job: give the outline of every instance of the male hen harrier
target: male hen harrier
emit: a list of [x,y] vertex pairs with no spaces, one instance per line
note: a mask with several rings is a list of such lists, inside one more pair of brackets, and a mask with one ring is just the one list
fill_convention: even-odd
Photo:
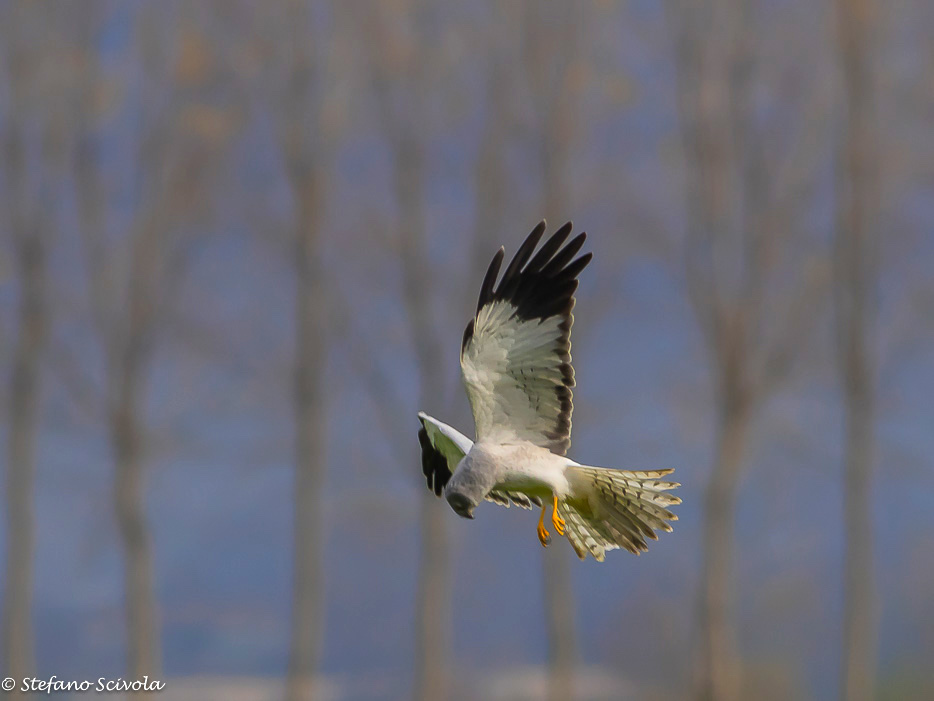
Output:
[[482,283],[476,314],[465,329],[460,354],[462,376],[474,418],[477,440],[472,441],[450,426],[420,412],[422,463],[429,487],[438,497],[443,493],[456,514],[471,519],[475,508],[483,498],[508,507],[511,502],[525,508],[542,507],[537,532],[543,547],[551,542],[544,521],[548,500],[553,502],[552,524],[559,535],[566,535],[578,556],[584,560],[588,552],[601,562],[606,551],[622,547],[636,554],[647,549],[645,538],[658,539],[655,530],[672,531],[668,522],[678,518],[666,508],[681,501],[665,492],[680,485],[659,479],[671,473],[671,469],[637,472],[580,465],[565,456],[570,444],[572,389],[575,383],[570,354],[570,335],[578,276],[592,258],[591,252],[575,258],[586,238],[583,232],[564,245],[572,230],[571,222],[563,226],[532,256],[547,226],[543,220],[524,241],[497,286],[497,277],[504,258],[503,247],[495,254]]

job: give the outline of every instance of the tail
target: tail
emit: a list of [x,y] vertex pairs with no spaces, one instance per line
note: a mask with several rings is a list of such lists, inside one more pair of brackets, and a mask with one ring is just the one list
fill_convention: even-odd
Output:
[[579,558],[586,559],[588,551],[597,561],[603,561],[605,551],[621,547],[637,555],[648,549],[645,538],[657,540],[656,530],[673,531],[668,521],[677,521],[677,516],[665,507],[681,503],[681,499],[665,492],[681,485],[658,479],[673,472],[672,469],[640,472],[581,466],[571,466],[565,471],[571,488],[571,496],[559,505],[559,515],[566,520],[567,536]]

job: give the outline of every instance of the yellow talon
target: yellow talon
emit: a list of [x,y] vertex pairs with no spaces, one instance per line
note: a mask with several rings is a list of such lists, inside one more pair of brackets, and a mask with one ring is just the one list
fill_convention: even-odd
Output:
[[550,542],[550,536],[544,525],[544,520],[546,505],[543,505],[537,529],[537,533],[540,541],[543,547],[547,547]]
[[[553,507],[552,522],[558,534],[563,536],[565,533],[566,522],[558,514],[558,499],[557,495],[554,495]],[[543,516],[544,514],[544,507],[543,509]]]

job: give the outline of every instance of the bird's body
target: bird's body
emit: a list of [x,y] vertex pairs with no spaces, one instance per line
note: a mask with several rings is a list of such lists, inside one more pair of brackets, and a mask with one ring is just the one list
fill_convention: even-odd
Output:
[[565,472],[566,468],[577,463],[530,443],[506,444],[479,442],[475,443],[456,469],[450,482],[456,486],[462,479],[476,479],[477,474],[491,474],[495,476],[494,490],[506,492],[520,492],[532,498],[544,499],[556,494],[562,500],[571,493]]
[[482,285],[476,314],[465,330],[461,348],[462,375],[475,420],[477,439],[476,443],[452,427],[419,412],[423,470],[431,490],[444,496],[457,514],[470,519],[479,501],[488,500],[507,506],[514,503],[525,508],[542,507],[537,535],[544,546],[551,541],[543,521],[548,503],[553,504],[552,523],[559,535],[566,535],[581,559],[589,553],[602,562],[606,550],[622,547],[635,553],[646,550],[645,538],[657,539],[654,530],[672,530],[668,522],[677,518],[666,507],[681,502],[666,492],[679,485],[658,479],[672,470],[637,472],[584,466],[566,457],[570,436],[574,375],[570,355],[570,333],[577,277],[593,256],[589,253],[574,259],[584,242],[584,233],[563,245],[571,231],[570,222],[558,231],[532,256],[545,230],[544,221],[532,231],[496,285],[505,250],[501,248],[492,261]]

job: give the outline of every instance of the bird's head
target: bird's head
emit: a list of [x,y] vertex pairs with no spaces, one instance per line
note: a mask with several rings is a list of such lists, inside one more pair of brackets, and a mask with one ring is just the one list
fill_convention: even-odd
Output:
[[473,512],[477,505],[482,502],[495,484],[496,476],[493,470],[477,469],[475,465],[468,464],[459,467],[452,476],[445,488],[445,497],[455,513],[464,518],[473,518]]
[[474,519],[473,512],[479,502],[463,492],[449,489],[445,494],[447,501],[455,512],[463,518]]

